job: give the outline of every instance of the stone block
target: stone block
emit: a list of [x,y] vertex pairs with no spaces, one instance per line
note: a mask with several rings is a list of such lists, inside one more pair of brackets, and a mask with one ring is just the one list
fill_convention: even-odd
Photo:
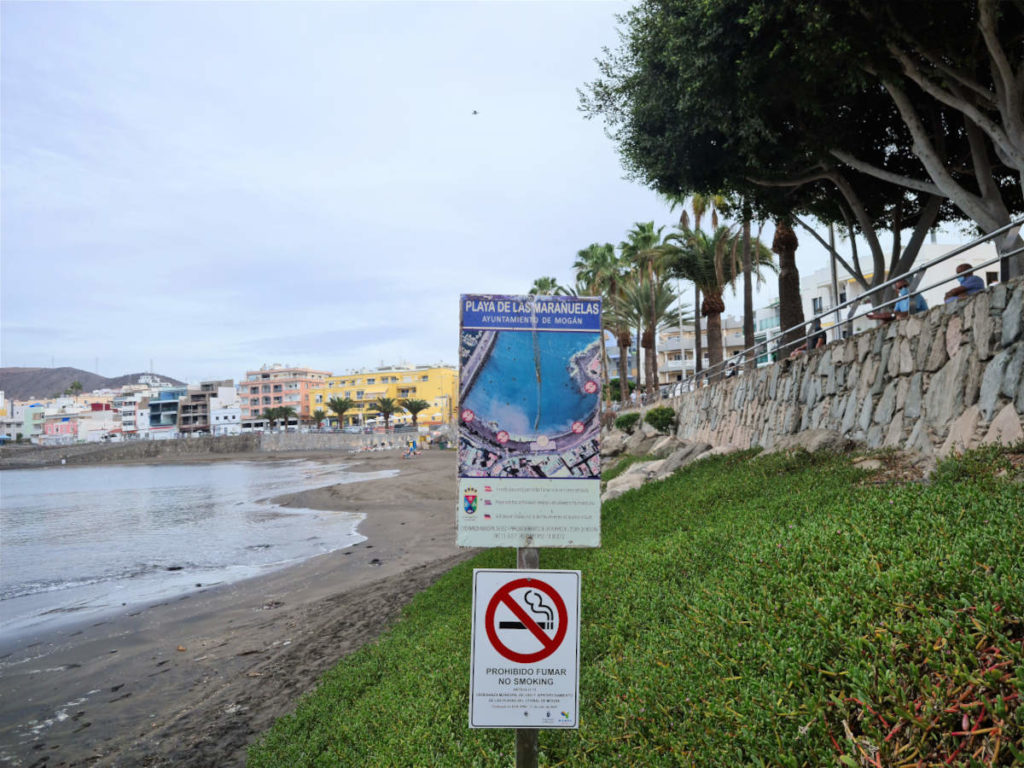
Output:
[[663,436],[655,441],[648,453],[658,459],[666,458],[679,447],[680,442],[675,436]]
[[934,452],[934,448],[929,430],[924,419],[918,419],[914,426],[908,439],[905,445],[905,450],[931,456]]
[[972,406],[966,410],[953,422],[946,439],[938,451],[939,457],[945,457],[955,453],[961,454],[967,450],[976,447],[978,441],[975,436],[980,416],[980,411],[977,406]]
[[1012,404],[1008,404],[1000,410],[993,420],[981,441],[982,444],[998,443],[1004,445],[1012,445],[1024,440],[1024,427],[1021,422],[1021,418]]
[[867,431],[866,440],[866,444],[869,449],[876,449],[881,447],[884,439],[884,430],[881,425],[875,424]]
[[972,309],[973,313],[971,324],[971,332],[977,353],[980,360],[988,360],[993,354],[992,338],[993,334],[993,319],[990,313],[990,300],[987,293],[981,293],[974,297]]
[[681,446],[666,458],[659,468],[660,472],[665,476],[672,474],[679,469],[694,461],[701,456],[711,450],[710,444],[703,442],[696,441]]
[[601,439],[601,455],[609,457],[619,456],[625,450],[627,441],[629,436],[625,433],[619,430],[611,430]]
[[951,358],[955,355],[964,339],[964,335],[962,331],[963,318],[962,314],[956,314],[950,318],[949,322],[946,327],[945,338],[946,350],[947,356]]
[[[1018,283],[1014,288],[1006,303],[1006,307],[1002,314],[1001,346],[1006,347],[1020,339],[1024,322],[1024,283]],[[1011,289],[1007,285],[1007,290]]]
[[999,395],[1001,394],[1005,370],[1012,357],[1010,350],[1004,349],[993,357],[985,367],[981,380],[978,404],[983,419],[987,422],[991,420],[997,409]]
[[924,322],[919,317],[913,316],[906,320],[904,325],[905,329],[905,336],[909,339],[915,339],[919,337],[924,326]]
[[850,392],[847,397],[845,411],[842,418],[841,433],[845,435],[850,433],[853,429],[856,423],[859,400],[856,393]]
[[923,366],[925,370],[932,372],[939,370],[949,359],[945,337],[944,330],[938,329],[932,339],[929,354]]
[[895,411],[897,387],[897,383],[893,380],[885,389],[879,401],[874,414],[874,422],[885,425],[889,423],[892,418]]
[[1005,369],[1001,389],[1002,395],[1013,401],[1018,411],[1024,413],[1024,344],[1019,344]]
[[903,416],[901,412],[896,412],[888,425],[883,443],[883,447],[899,448],[902,444],[904,439]]
[[1008,287],[1006,283],[999,283],[989,290],[990,302],[990,311],[996,314],[1001,314],[1006,305],[1008,291]]
[[890,378],[888,371],[889,361],[893,354],[893,347],[890,343],[881,352],[881,356],[874,380],[870,390],[870,395],[877,395],[881,393],[886,383]]
[[914,365],[914,357],[912,351],[911,343],[909,339],[902,339],[899,344],[898,357],[898,375],[906,375],[911,373],[915,370]]
[[911,419],[918,419],[921,415],[921,410],[923,394],[923,374],[919,372],[910,377],[906,398],[903,406],[906,416]]
[[860,409],[860,415],[858,421],[858,425],[861,431],[866,432],[870,427],[872,419],[873,406],[874,406],[872,397],[869,396],[864,399]]
[[842,452],[850,450],[855,447],[852,441],[833,431],[820,429],[816,430],[809,430],[777,439],[772,447],[772,452],[791,451],[802,449],[811,452],[821,451]]
[[964,403],[963,394],[969,359],[971,352],[968,347],[961,347],[943,368],[932,377],[924,401],[925,417],[931,426],[941,427],[949,423],[955,416],[958,407]]

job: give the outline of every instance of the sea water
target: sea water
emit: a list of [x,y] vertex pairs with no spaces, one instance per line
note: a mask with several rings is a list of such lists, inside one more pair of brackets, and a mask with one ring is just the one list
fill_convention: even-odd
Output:
[[[183,594],[196,589],[239,580],[363,541],[355,529],[363,515],[279,507],[267,501],[270,497],[370,477],[366,474],[351,475],[341,466],[302,461],[270,462],[253,461],[171,465],[58,467],[0,472],[0,622],[4,644],[25,634]],[[373,473],[374,478],[394,473]]]

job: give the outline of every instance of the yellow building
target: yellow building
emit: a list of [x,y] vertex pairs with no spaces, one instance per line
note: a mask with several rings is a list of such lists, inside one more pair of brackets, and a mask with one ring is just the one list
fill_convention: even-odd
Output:
[[[423,366],[409,367],[386,367],[340,375],[330,376],[322,387],[311,389],[308,395],[309,412],[313,413],[318,409],[323,409],[331,420],[336,419],[329,406],[331,398],[350,398],[356,406],[344,414],[345,425],[372,425],[380,416],[372,403],[382,396],[396,400],[417,399],[426,401],[430,406],[417,414],[418,424],[434,426],[451,423],[457,403],[458,381],[457,370],[450,366]],[[399,407],[391,419],[391,425],[412,424],[411,415]]]

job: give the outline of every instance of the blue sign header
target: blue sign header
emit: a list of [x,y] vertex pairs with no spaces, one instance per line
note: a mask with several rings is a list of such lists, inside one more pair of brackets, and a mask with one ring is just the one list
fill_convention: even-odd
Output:
[[461,326],[466,330],[582,331],[594,333],[601,330],[601,299],[592,297],[479,295],[461,295]]

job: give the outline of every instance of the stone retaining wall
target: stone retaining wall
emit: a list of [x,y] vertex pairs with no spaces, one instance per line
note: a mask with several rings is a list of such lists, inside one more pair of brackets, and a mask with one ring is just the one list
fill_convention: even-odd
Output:
[[1024,438],[1024,281],[1017,280],[965,299],[860,334],[793,361],[786,361],[682,395],[676,409],[679,415],[678,438],[714,444],[770,448],[785,436],[809,429],[827,429],[872,448],[892,447],[941,456],[989,442],[1013,443]]
[[254,433],[237,436],[166,440],[142,440],[111,444],[100,444],[96,443],[62,446],[23,448],[9,447],[0,452],[0,467],[27,467],[60,464],[63,459],[67,465],[101,463],[113,463],[153,459],[163,457],[180,457],[243,453],[259,450],[259,434]]

